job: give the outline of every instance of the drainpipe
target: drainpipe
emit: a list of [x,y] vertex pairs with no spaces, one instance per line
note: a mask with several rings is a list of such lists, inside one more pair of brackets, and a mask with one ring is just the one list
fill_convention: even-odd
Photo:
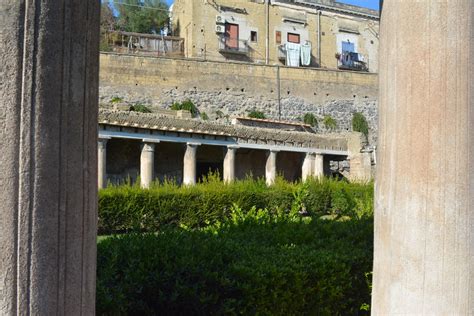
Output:
[[317,15],[318,19],[317,24],[318,22],[318,61],[320,69],[322,67],[321,56],[321,10],[318,10]]
[[269,6],[270,0],[265,0],[265,6],[266,24],[266,37],[265,48],[266,46],[265,62],[268,66],[269,63],[269,31],[270,33],[269,26]]
[[277,88],[278,106],[278,119],[281,120],[281,88],[280,71],[280,67],[281,66],[277,65]]

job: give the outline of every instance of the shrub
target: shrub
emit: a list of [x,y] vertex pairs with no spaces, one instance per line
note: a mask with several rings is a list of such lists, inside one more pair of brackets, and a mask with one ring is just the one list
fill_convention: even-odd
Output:
[[368,137],[369,129],[368,123],[365,117],[362,113],[356,112],[353,116],[352,121],[352,125],[353,131],[359,132],[365,135],[365,137]]
[[306,113],[303,118],[304,123],[312,126],[317,128],[318,126],[318,121],[316,117],[311,113]]
[[202,120],[209,120],[209,115],[208,117],[207,113],[203,112],[199,114],[201,115],[200,116]]
[[115,104],[115,103],[119,103],[123,101],[123,98],[115,96],[110,100],[110,103]]
[[265,119],[266,117],[264,113],[260,111],[256,111],[254,110],[250,112],[249,111],[248,117],[250,118],[261,119]]
[[201,229],[167,229],[158,234],[128,235],[101,239],[98,244],[97,273],[97,315],[120,315],[213,315],[236,314],[268,315],[357,315],[361,313],[360,308],[370,301],[370,291],[366,283],[366,275],[372,268],[372,237],[373,225],[372,220],[356,220],[344,222],[311,220],[295,220],[292,216],[270,215],[266,211],[253,208],[246,212],[234,207],[229,220]]
[[145,105],[137,103],[138,104],[135,104],[130,107],[130,111],[138,112],[143,113],[151,113],[152,111]]
[[177,102],[172,105],[171,108],[173,110],[186,110],[190,112],[192,116],[192,117],[196,117],[198,113],[198,109],[197,108],[192,101],[188,99],[189,100],[184,101],[180,103]]
[[337,127],[337,123],[335,119],[328,115],[326,115],[323,120],[324,125],[326,129],[332,131],[336,129]]
[[251,209],[253,206],[275,212],[294,209],[296,203],[312,215],[319,216],[335,214],[339,217],[348,216],[356,218],[370,216],[373,211],[372,204],[365,202],[373,197],[373,185],[353,184],[328,179],[308,181],[304,184],[287,183],[279,178],[272,187],[267,187],[264,180],[249,180],[237,181],[231,184],[224,184],[216,178],[205,178],[204,183],[189,187],[180,187],[171,182],[156,184],[146,191],[136,186],[125,185],[119,186],[111,186],[99,192],[99,234],[110,234],[128,232],[154,232],[166,227],[177,227],[183,225],[189,227],[203,227],[210,223],[221,221],[229,216],[229,211],[234,203],[245,209]]

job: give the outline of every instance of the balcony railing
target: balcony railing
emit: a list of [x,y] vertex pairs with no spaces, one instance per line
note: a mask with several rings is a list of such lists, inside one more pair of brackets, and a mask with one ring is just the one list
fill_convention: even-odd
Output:
[[338,60],[338,69],[344,70],[363,71],[369,71],[368,68],[368,58],[365,56],[361,54],[355,53],[349,53],[345,52],[342,54],[337,54],[336,57]]
[[218,40],[219,40],[219,52],[223,53],[232,54],[237,54],[248,55],[250,51],[249,44],[248,46],[248,41],[235,38],[232,38],[224,36],[220,36]]

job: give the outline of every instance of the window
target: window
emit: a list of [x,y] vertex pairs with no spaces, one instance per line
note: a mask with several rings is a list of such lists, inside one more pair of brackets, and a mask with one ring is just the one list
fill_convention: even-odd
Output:
[[257,42],[258,38],[257,36],[257,32],[255,31],[251,31],[250,38],[252,43],[253,42]]
[[300,42],[300,35],[298,34],[292,33],[288,33],[287,37],[287,41],[291,43],[295,43],[299,44]]
[[355,52],[355,47],[354,43],[352,43],[349,41],[343,41],[342,44],[342,52]]
[[281,44],[281,31],[276,31],[275,36],[275,40],[276,44]]

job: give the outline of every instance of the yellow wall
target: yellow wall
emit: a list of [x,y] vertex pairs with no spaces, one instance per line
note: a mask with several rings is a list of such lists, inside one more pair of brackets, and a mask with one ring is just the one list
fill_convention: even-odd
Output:
[[[186,39],[185,44],[188,57],[192,57],[213,60],[236,60],[248,62],[264,63],[266,51],[266,10],[263,1],[252,2],[227,0],[208,1],[177,0],[174,9],[174,25],[180,24],[179,36]],[[312,66],[319,66],[331,69],[337,68],[337,61],[335,55],[338,50],[338,44],[345,35],[356,38],[357,44],[357,51],[367,57],[370,72],[378,72],[378,21],[344,14],[321,11],[320,21],[321,29],[319,30],[318,16],[319,12],[313,9],[307,9],[303,10],[301,6],[277,4],[272,4],[269,8],[269,64],[283,64],[278,58],[278,45],[275,40],[275,31],[282,31],[282,44],[284,44],[289,31],[300,34],[303,43],[306,39],[312,43]],[[219,52],[218,45],[218,36],[215,31],[217,15],[225,16],[227,20],[233,21],[240,26],[241,39],[249,41],[249,30],[258,31],[258,41],[254,43],[249,42],[250,52],[247,56],[237,55],[224,55]],[[247,14],[222,11],[220,12],[214,3],[226,6],[245,9]],[[340,31],[340,27],[347,24],[354,26],[357,34],[344,33]],[[284,22],[282,18],[289,18],[306,21],[306,25]],[[321,47],[321,57],[319,54],[318,31],[320,31]],[[188,30],[183,29],[183,25],[189,25]]]

